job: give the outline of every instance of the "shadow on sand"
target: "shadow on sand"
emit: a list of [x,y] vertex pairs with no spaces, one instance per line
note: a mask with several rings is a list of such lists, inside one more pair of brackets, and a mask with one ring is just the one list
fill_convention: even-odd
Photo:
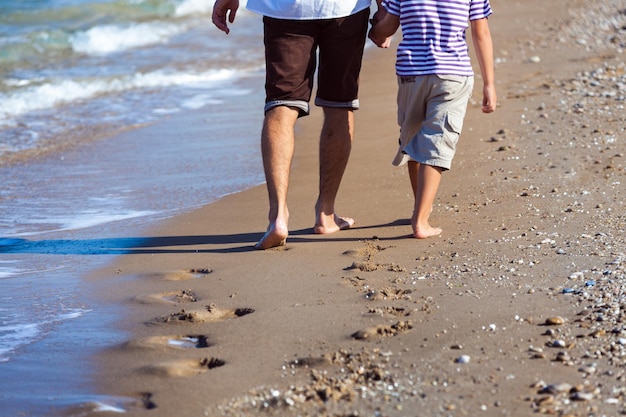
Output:
[[[141,254],[188,253],[236,253],[254,251],[254,244],[262,237],[264,233],[239,233],[241,234],[184,236],[134,237],[77,240],[68,239],[32,240],[17,238],[0,238],[0,253],[25,254],[77,255],[108,255]],[[329,235],[320,235],[314,234],[312,228],[291,231],[288,240],[288,244],[326,241],[362,241],[364,237],[342,237],[341,233]],[[351,230],[362,230],[404,225],[410,224],[409,220],[400,219],[390,223],[352,228]],[[381,240],[389,240],[407,237],[403,236],[377,238]]]

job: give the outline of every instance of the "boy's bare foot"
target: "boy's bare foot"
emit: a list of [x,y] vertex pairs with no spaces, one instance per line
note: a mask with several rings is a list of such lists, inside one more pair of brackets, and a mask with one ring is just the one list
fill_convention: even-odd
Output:
[[429,226],[422,228],[414,228],[414,234],[413,232],[414,237],[420,239],[424,239],[440,235],[442,233],[442,229],[440,228],[433,227]]
[[286,239],[288,235],[288,231],[286,227],[280,227],[275,223],[269,224],[269,226],[265,234],[255,246],[255,249],[262,250],[286,245]]
[[340,217],[336,215],[329,216],[321,214],[317,218],[316,223],[314,227],[314,233],[319,234],[328,234],[336,232],[342,230],[348,229],[353,226],[355,222],[354,219],[347,217]]

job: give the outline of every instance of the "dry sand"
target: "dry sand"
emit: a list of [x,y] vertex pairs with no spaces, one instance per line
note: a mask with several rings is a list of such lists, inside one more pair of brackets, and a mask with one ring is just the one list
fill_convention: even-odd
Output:
[[[338,212],[356,218],[355,228],[325,237],[312,234],[317,182],[317,141],[321,118],[319,110],[300,121],[289,197],[291,234],[285,248],[263,251],[251,249],[266,227],[267,199],[263,185],[154,226],[143,245],[92,277],[104,299],[125,316],[119,325],[129,339],[95,357],[101,393],[135,399],[125,404],[129,415],[171,416],[526,416],[530,415],[615,416],[625,413],[626,298],[625,255],[625,94],[626,2],[607,2],[494,0],[491,27],[495,42],[500,107],[494,115],[481,115],[479,79],[452,170],[444,175],[431,220],[444,231],[440,237],[424,240],[409,239],[412,198],[405,170],[391,166],[396,144],[394,50],[369,50],[363,64],[361,103],[353,152],[339,195]],[[585,16],[576,8],[586,5],[591,8]]]

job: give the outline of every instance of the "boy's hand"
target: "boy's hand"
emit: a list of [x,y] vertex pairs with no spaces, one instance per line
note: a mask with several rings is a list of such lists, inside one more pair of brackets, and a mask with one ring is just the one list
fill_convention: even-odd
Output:
[[495,87],[489,86],[483,86],[483,90],[482,113],[491,113],[496,110],[497,102],[497,98],[496,94]]
[[379,38],[374,36],[373,31],[374,27],[388,14],[384,8],[380,8],[374,15],[370,22],[372,26],[368,34],[368,38],[380,48],[389,48],[391,44],[391,37]]

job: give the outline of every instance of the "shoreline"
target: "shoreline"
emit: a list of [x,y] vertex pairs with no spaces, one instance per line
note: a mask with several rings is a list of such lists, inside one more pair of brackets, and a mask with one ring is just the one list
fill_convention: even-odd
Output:
[[[536,0],[506,9],[504,0],[493,1],[496,13],[490,21],[497,57],[504,58],[496,67],[501,105],[494,115],[482,116],[476,103],[471,104],[453,169],[443,177],[432,220],[444,230],[441,237],[420,241],[409,239],[412,199],[405,171],[391,166],[396,137],[394,51],[369,50],[363,63],[361,109],[356,114],[356,140],[337,201],[338,213],[356,218],[355,228],[324,237],[311,231],[317,178],[317,138],[320,120],[319,108],[299,123],[289,196],[291,234],[285,248],[257,252],[252,247],[266,228],[266,198],[264,185],[228,196],[199,209],[154,225],[146,234],[149,250],[124,255],[88,279],[102,290],[102,302],[123,308],[125,319],[118,326],[133,338],[96,356],[97,382],[104,393],[130,399],[129,415],[151,408],[151,415],[315,415],[353,412],[400,416],[419,408],[429,415],[527,415],[533,412],[586,413],[595,410],[617,415],[625,393],[611,391],[626,378],[618,368],[622,333],[612,333],[590,319],[598,314],[589,304],[596,297],[622,294],[614,284],[624,273],[624,191],[616,184],[624,182],[623,119],[618,114],[592,113],[593,106],[612,99],[599,94],[587,97],[578,91],[577,73],[619,61],[620,52],[579,53],[572,48],[554,49],[560,42],[537,39],[562,27],[563,22],[548,22],[548,15],[563,15],[570,5],[563,0],[550,3],[550,13]],[[581,88],[596,92],[608,87],[599,78]],[[583,102],[588,113],[572,113]],[[605,356],[585,357],[596,349]],[[588,336],[603,329],[602,336]],[[529,21],[535,32],[527,33]]]

